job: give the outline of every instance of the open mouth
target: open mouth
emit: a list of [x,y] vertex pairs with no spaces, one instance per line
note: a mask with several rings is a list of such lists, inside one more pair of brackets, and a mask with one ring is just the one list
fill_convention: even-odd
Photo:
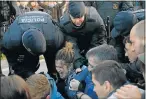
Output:
[[60,77],[64,76],[63,75],[63,72],[59,72]]

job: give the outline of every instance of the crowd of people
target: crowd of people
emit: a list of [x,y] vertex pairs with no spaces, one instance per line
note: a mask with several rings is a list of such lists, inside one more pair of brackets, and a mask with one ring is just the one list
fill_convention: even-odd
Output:
[[[67,1],[57,2],[37,1],[26,1],[25,2],[19,1],[12,2],[8,1],[1,1],[0,4],[0,16],[2,20],[0,22],[0,51],[5,55],[9,65],[9,74],[5,76],[2,72],[0,67],[1,89],[0,99],[5,99],[145,99],[145,55],[146,45],[145,38],[146,40],[145,27],[145,7],[142,0],[138,2],[126,1]],[[39,74],[35,73],[40,67],[39,59],[40,55],[43,55],[47,68],[48,72],[40,72]]]

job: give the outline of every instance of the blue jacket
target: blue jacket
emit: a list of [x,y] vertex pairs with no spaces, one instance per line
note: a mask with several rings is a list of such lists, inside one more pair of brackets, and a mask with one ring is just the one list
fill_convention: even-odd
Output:
[[78,91],[74,91],[69,89],[69,85],[71,80],[74,79],[78,80],[79,82],[84,81],[87,76],[89,72],[87,67],[83,65],[81,69],[83,70],[81,72],[76,74],[75,70],[71,72],[66,81],[66,84],[65,89],[69,98],[72,99],[77,99],[77,97],[76,96]]
[[94,89],[94,85],[92,81],[91,71],[90,73],[89,71],[88,75],[85,80],[86,86],[84,92],[86,94],[92,98],[93,99],[98,99],[98,97],[93,89]]
[[51,75],[45,74],[49,81],[51,86],[50,97],[50,99],[64,99],[64,98],[57,90],[56,84],[53,78],[51,77],[49,76]]

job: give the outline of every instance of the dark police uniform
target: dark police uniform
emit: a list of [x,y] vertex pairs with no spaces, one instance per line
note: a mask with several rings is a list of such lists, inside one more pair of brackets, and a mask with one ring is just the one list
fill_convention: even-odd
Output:
[[79,51],[84,56],[87,51],[91,48],[102,44],[105,43],[106,43],[105,34],[106,36],[106,30],[102,19],[94,7],[86,7],[86,11],[87,11],[85,15],[85,20],[82,24],[82,25],[78,27],[73,24],[68,13],[65,13],[61,19],[60,20],[60,25],[61,23],[63,30],[64,28],[64,32],[67,37],[67,40],[74,43],[76,51]]
[[[2,52],[5,54],[8,61],[9,65],[14,71],[14,73],[19,75],[23,77],[23,78],[27,78],[30,75],[38,70],[39,66],[39,55],[34,55],[28,52],[24,47],[22,43],[22,36],[24,32],[30,29],[38,29],[44,35],[46,42],[46,50],[44,54],[43,54],[45,59],[48,70],[48,73],[52,75],[56,70],[55,67],[55,55],[57,50],[61,47],[63,43],[64,37],[62,33],[58,27],[52,19],[50,15],[44,12],[36,11],[31,11],[33,12],[28,12],[23,15],[18,16],[11,26],[10,26],[8,30],[5,34],[3,40]],[[30,43],[32,43],[31,41]]]
[[134,6],[133,8],[133,3],[129,1],[89,1],[85,2],[85,5],[92,6],[94,6],[99,13],[100,15],[106,24],[107,16],[111,16],[110,17],[111,26],[113,21],[113,20],[117,13],[120,11],[133,10]]
[[16,13],[14,6],[13,8],[12,2],[8,1],[1,1],[0,4],[0,41],[2,38],[4,33],[7,29],[10,24],[10,19],[13,14],[15,17]]
[[[2,38],[5,32],[8,28],[8,26],[9,26],[11,22],[10,21],[11,16],[15,16],[16,15],[16,11],[14,7],[13,6],[11,1],[1,1],[0,4],[0,49],[1,47]],[[2,74],[1,67],[0,65],[0,74]],[[0,62],[1,60],[1,50],[0,52]]]

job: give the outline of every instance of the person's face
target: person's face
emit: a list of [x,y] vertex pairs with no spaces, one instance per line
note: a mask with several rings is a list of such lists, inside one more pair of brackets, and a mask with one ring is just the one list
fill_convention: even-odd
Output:
[[100,63],[98,62],[102,62],[101,61],[96,59],[95,57],[91,56],[88,58],[88,70],[90,71],[96,66]]
[[48,6],[53,7],[57,5],[57,2],[49,2]]
[[31,4],[32,7],[38,7],[38,3],[34,1],[32,1]]
[[132,48],[135,52],[137,55],[138,55],[144,52],[144,47],[142,43],[143,40],[141,40],[135,35],[134,31],[135,30],[131,31],[130,36],[130,40],[132,43]]
[[28,1],[24,2],[25,1],[21,1],[19,2],[21,6],[26,6],[28,3]]
[[65,62],[66,61],[60,60],[56,60],[55,63],[57,72],[59,73],[60,77],[60,78],[65,79],[66,79],[67,75],[68,75],[68,71],[69,71]]
[[110,91],[109,90],[109,86],[110,86],[108,82],[107,81],[102,85],[95,79],[95,75],[93,73],[92,75],[92,79],[94,86],[94,91],[95,91],[97,96],[98,96],[99,99],[102,99],[107,97]]
[[132,50],[132,46],[131,43],[126,43],[125,46],[125,56],[128,56],[129,61],[132,63],[136,60],[137,56],[134,50]]
[[80,18],[74,18],[70,15],[72,22],[77,26],[81,26],[84,21],[85,17],[83,16]]

